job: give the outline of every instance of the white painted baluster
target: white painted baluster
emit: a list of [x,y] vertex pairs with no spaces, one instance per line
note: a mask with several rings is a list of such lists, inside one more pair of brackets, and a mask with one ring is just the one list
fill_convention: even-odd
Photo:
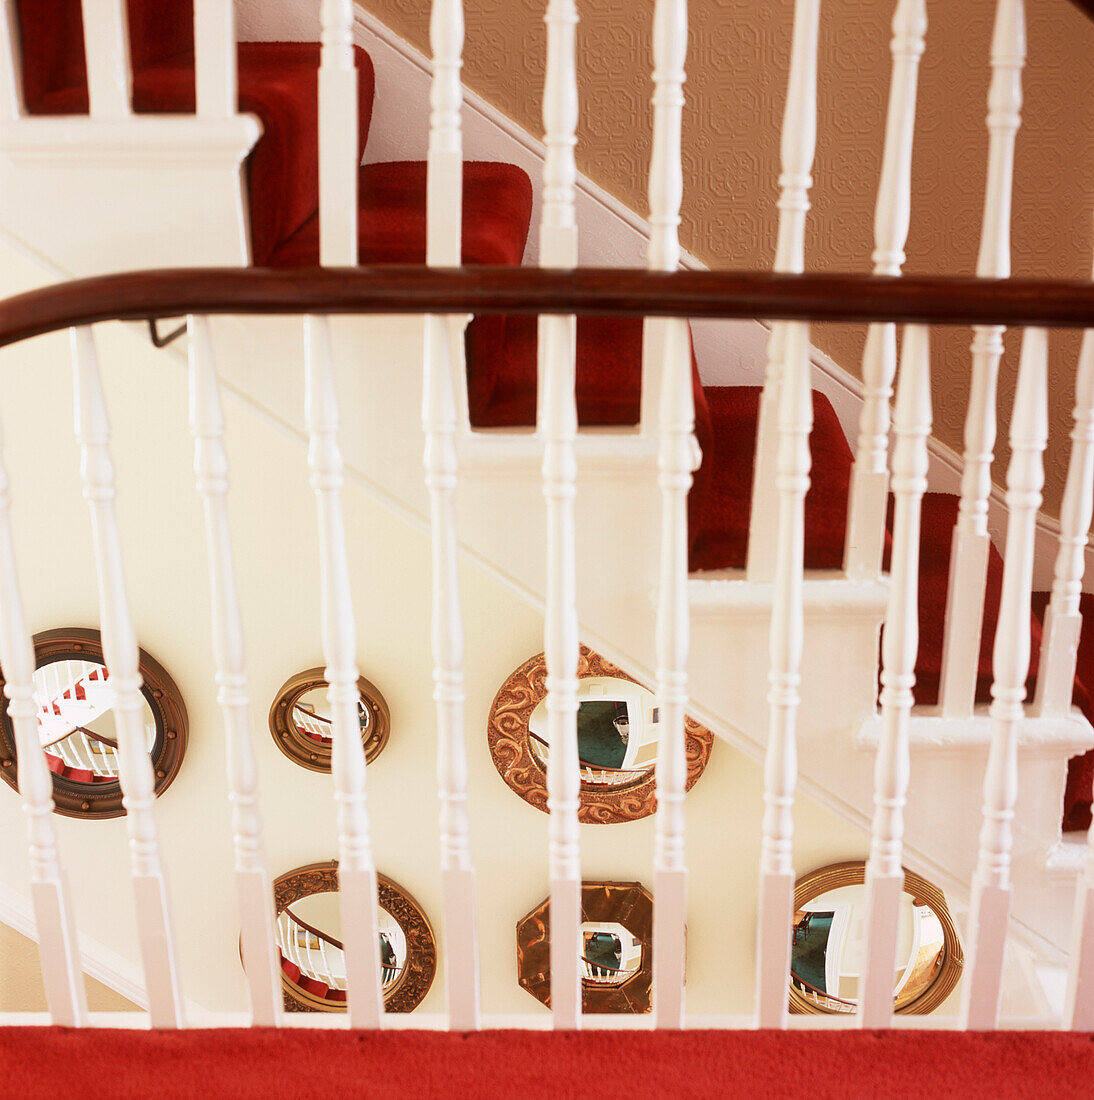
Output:
[[1005,564],[998,623],[993,647],[992,739],[984,785],[983,822],[969,918],[969,960],[963,981],[961,1026],[979,1031],[996,1027],[1011,888],[1012,823],[1018,784],[1017,743],[1030,660],[1031,591],[1036,522],[1044,481],[1043,456],[1047,438],[1047,333],[1042,329],[1028,329],[1024,337],[1010,435],[1012,455],[1008,470],[1006,502],[1009,514],[1004,557]]
[[908,724],[914,700],[915,666],[918,648],[918,591],[921,503],[926,490],[929,458],[927,448],[932,416],[928,329],[909,324],[904,331],[901,374],[894,424],[896,443],[893,459],[892,486],[896,501],[888,610],[885,619],[881,681],[882,729],[875,770],[874,812],[871,851],[866,870],[867,908],[866,953],[859,1022],[865,1028],[889,1028],[893,1011],[897,943],[903,883],[902,856],[905,806],[910,774]]
[[432,108],[428,160],[428,223],[427,262],[430,266],[455,267],[460,265],[461,253],[463,168],[461,112],[463,100],[461,78],[464,20],[462,0],[433,0],[431,20],[431,41],[433,52]]
[[[782,128],[778,242],[774,268],[775,272],[800,273],[804,270],[804,243],[817,130],[817,54],[820,0],[796,0],[789,81]],[[779,391],[788,356],[788,328],[785,322],[774,322],[769,336],[766,373],[759,414],[747,567],[750,581],[772,581],[775,567],[780,507],[775,487],[780,446],[780,402]]]
[[323,642],[332,724],[332,770],[339,821],[339,889],[346,960],[350,1021],[353,1028],[379,1028],[382,1020],[382,1008],[376,867],[373,860],[366,796],[366,764],[358,716],[357,646],[341,495],[344,478],[342,454],[338,440],[338,415],[329,324],[325,317],[305,318],[306,423],[308,428],[311,483],[316,495],[320,538]]
[[[656,773],[658,805],[654,860],[654,1009],[658,1028],[683,1028],[687,891],[684,806],[687,772],[684,719],[688,700],[687,665],[689,643],[687,499],[695,463],[694,415],[689,328],[684,319],[648,319],[645,328],[644,398],[651,399],[647,367],[657,366],[655,377],[661,385],[658,425],[660,434],[659,481],[662,497],[662,534],[657,632],[657,688],[661,717]],[[680,255],[678,232],[682,195],[681,136],[688,24],[687,0],[657,0],[654,19],[654,134],[649,183],[651,239],[649,263],[651,270],[675,271]]]
[[464,636],[460,596],[456,498],[459,471],[456,444],[457,416],[444,318],[426,318],[423,412],[426,482],[430,494],[433,580],[432,637],[438,732],[438,782],[441,801],[441,861],[445,916],[447,989],[450,1029],[462,1031],[477,1030],[480,1024],[476,889],[471,851],[467,785],[468,770],[464,723]]
[[190,409],[191,430],[195,443],[194,470],[204,512],[210,576],[211,610],[218,699],[224,720],[228,781],[232,807],[236,881],[241,925],[242,949],[250,992],[253,1023],[257,1026],[276,1026],[280,1022],[281,996],[272,885],[265,853],[262,819],[258,803],[258,774],[251,737],[252,728],[242,622],[237,589],[227,505],[228,461],[224,443],[224,424],[208,319],[192,315],[188,318]]
[[[996,433],[996,388],[1005,328],[998,326],[979,326],[974,329],[971,391],[965,429],[964,467],[958,520],[953,534],[940,687],[940,705],[943,715],[957,716],[971,715],[975,696],[990,541],[987,526],[988,501],[992,486],[991,471]],[[1014,150],[1022,103],[1021,75],[1026,53],[1023,0],[999,0],[992,44],[993,75],[989,93],[990,148],[985,207],[977,276],[1004,278],[1010,275],[1010,227]]]
[[1070,963],[1063,1026],[1076,1031],[1094,1031],[1094,826],[1089,830],[1086,859],[1083,872],[1077,884],[1070,950]]
[[66,878],[60,862],[52,816],[54,807],[52,778],[40,743],[33,681],[35,664],[34,651],[26,625],[18,579],[11,519],[11,493],[6,467],[0,457],[0,660],[5,676],[4,688],[16,741],[19,788],[26,817],[30,886],[47,1004],[54,1025],[76,1027],[87,1024],[87,1011],[74,915],[68,899]]
[[[556,1028],[578,1028],[581,1020],[581,883],[578,818],[580,772],[576,725],[579,651],[574,520],[576,485],[575,439],[577,427],[575,387],[576,322],[573,317],[544,316],[539,322],[539,383],[538,430],[544,445],[543,479],[547,508],[547,571],[545,629],[549,763],[548,776],[551,950],[551,1004]],[[577,232],[574,207],[576,172],[574,153],[578,112],[575,45],[578,18],[575,0],[550,0],[545,19],[549,33],[543,110],[546,147],[543,212],[540,232],[541,266],[570,270],[577,265]]]
[[[889,405],[897,357],[896,325],[875,323],[869,327],[863,358],[864,401],[860,418],[859,437],[851,487],[846,538],[845,569],[852,577],[876,577],[881,569],[889,489],[888,466]],[[927,21],[925,0],[899,0],[892,24],[891,50],[893,65],[882,171],[875,214],[874,275],[900,275],[910,219],[911,172],[919,62],[923,53]]]
[[1045,617],[1035,707],[1035,712],[1041,715],[1064,715],[1071,708],[1081,627],[1080,601],[1085,563],[1085,551],[1094,511],[1094,329],[1084,333],[1078,370],[1070,462],[1061,509],[1061,534],[1051,598]]
[[74,369],[76,438],[80,446],[83,495],[89,505],[98,582],[103,653],[115,693],[114,714],[120,761],[120,783],[123,794],[136,903],[138,935],[149,1000],[151,1024],[156,1028],[183,1027],[182,1007],[164,870],[161,861],[154,811],[155,777],[142,722],[144,702],[137,641],[127,601],[120,540],[115,510],[115,476],[109,449],[109,427],[91,329],[84,327],[70,330]]
[[0,121],[15,120],[26,112],[23,95],[20,39],[15,0],[0,0]]
[[237,52],[235,36],[235,12],[233,0],[194,0],[196,95],[197,115],[207,118],[229,118],[237,113]]
[[83,0],[82,8],[90,115],[98,119],[120,119],[131,115],[131,73],[127,11],[126,0]]
[[803,590],[804,502],[810,483],[811,458],[808,440],[813,421],[810,380],[809,325],[795,322],[786,326],[786,353],[780,393],[778,476],[779,519],[770,641],[769,694],[770,718],[765,769],[765,806],[761,854],[757,965],[757,1013],[760,1028],[785,1028],[787,1019],[790,953],[794,887],[793,852],[793,812],[797,773],[796,722],[799,703],[804,630]]
[[320,212],[320,261],[325,266],[357,266],[357,193],[359,162],[358,143],[358,88],[352,37],[353,17],[353,0],[321,0],[321,62],[318,76]]

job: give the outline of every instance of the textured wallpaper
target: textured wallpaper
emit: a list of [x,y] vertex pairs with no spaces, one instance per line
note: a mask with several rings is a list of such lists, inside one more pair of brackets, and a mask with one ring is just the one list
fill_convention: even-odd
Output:
[[[692,0],[685,131],[684,246],[713,267],[769,267],[774,257],[779,141],[793,11],[793,0]],[[1018,141],[1013,229],[1013,274],[1089,278],[1094,237],[1094,27],[1065,0],[1027,0],[1029,59],[1025,75],[1025,107]],[[973,275],[978,248],[987,154],[985,119],[994,0],[928,0],[927,48],[921,71],[907,271]],[[895,0],[831,0],[822,7],[818,148],[805,263],[812,270],[869,270],[890,70],[889,25]],[[578,156],[581,170],[638,212],[647,211],[645,190],[650,146],[650,29],[654,0],[580,0],[579,51],[582,116]],[[546,0],[465,0],[467,33],[465,80],[472,88],[533,133],[540,133]],[[933,334],[936,435],[960,451],[969,372],[968,331],[938,330]],[[1047,462],[1046,510],[1056,513],[1065,477],[1078,341],[1074,334],[1056,334],[1052,340],[1051,439]],[[367,0],[367,6],[412,44],[429,53],[427,0]],[[817,326],[812,340],[844,368],[859,374],[863,333],[846,326]],[[1000,436],[995,481],[1005,480],[1005,436],[1017,364],[1017,339],[1010,337],[1000,379]]]

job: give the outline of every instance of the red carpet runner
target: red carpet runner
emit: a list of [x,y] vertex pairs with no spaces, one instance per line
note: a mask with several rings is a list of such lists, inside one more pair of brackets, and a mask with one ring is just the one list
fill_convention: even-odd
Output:
[[0,1029],[0,1056],[5,1068],[5,1096],[30,1098],[78,1095],[85,1100],[154,1096],[168,1098],[380,1097],[388,1099],[444,1097],[449,1100],[513,1097],[556,1100],[618,1093],[632,1100],[657,1097],[692,1098],[732,1097],[837,1100],[883,1096],[1004,1100],[1088,1094],[1094,1068],[1094,1037],[1085,1034],[1049,1033],[695,1031],[691,1032],[490,1032],[466,1036],[432,1032],[189,1031],[185,1032],[68,1031],[57,1029]]

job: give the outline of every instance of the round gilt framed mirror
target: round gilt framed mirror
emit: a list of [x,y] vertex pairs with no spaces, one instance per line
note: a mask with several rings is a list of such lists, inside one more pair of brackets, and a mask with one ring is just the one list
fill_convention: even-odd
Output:
[[[297,1012],[345,1012],[347,1008],[346,962],[340,934],[341,914],[338,893],[337,861],[301,866],[275,879],[274,889],[284,1009]],[[390,878],[378,874],[379,946],[385,1012],[402,1013],[413,1011],[426,996],[436,974],[437,960],[436,942],[430,923],[414,898]]]
[[[282,753],[295,763],[310,770],[329,773],[331,769],[332,729],[323,668],[314,668],[291,677],[281,688],[271,706],[269,724],[274,739]],[[367,762],[371,763],[387,744],[391,725],[388,705],[379,689],[362,676],[359,681],[358,719]]]
[[[35,661],[34,690],[39,735],[53,779],[53,797],[57,813],[79,818],[112,818],[124,815],[114,710],[116,695],[104,658],[99,631],[65,626],[34,636]],[[179,772],[186,747],[188,727],[187,714],[179,689],[164,668],[141,648],[139,658],[143,700],[142,724],[154,771],[156,796],[161,796]],[[12,722],[5,705],[0,722],[0,774],[11,787],[18,789],[16,740]]]
[[[583,644],[580,652],[577,726],[581,772],[579,819],[584,824],[606,824],[641,819],[655,812],[655,766],[661,713],[654,693]],[[494,764],[505,783],[529,804],[547,812],[546,770],[548,761],[545,660],[542,653],[523,663],[504,683],[493,701],[488,721],[488,744]],[[705,770],[714,740],[711,732],[689,717],[685,724],[688,790]]]
[[[588,1013],[644,1014],[651,1011],[652,969],[652,927],[653,905],[650,893],[638,882],[585,881],[582,887],[582,956],[580,960],[582,975],[582,1011]],[[517,927],[518,973],[520,986],[546,1006],[551,1005],[549,897],[519,921]]]
[[[791,953],[790,1012],[798,1014],[852,1014],[857,1011],[865,948],[865,863],[858,861],[830,865],[805,876],[796,883]],[[894,1011],[899,1014],[928,1014],[944,1002],[960,980],[964,955],[942,891],[921,877],[906,870],[897,946],[897,963],[894,978]]]

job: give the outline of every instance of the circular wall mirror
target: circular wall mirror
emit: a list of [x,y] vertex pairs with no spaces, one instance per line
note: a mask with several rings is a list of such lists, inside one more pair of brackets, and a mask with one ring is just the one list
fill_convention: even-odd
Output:
[[[311,770],[329,773],[331,769],[332,727],[323,668],[315,668],[291,677],[280,689],[270,710],[269,723],[275,742],[283,753],[296,763]],[[359,681],[358,719],[367,762],[371,763],[386,745],[390,730],[390,713],[383,694],[369,681],[362,676]]]
[[[865,863],[858,861],[831,865],[803,877],[796,883],[791,955],[790,1008],[793,1013],[851,1014],[857,1011],[864,956],[866,904]],[[939,1006],[953,990],[961,975],[964,957],[942,890],[906,869],[897,945],[897,962],[894,977],[894,1011],[901,1014],[927,1014]]]
[[[99,631],[81,628],[59,628],[34,636],[35,657],[34,690],[39,735],[53,779],[53,797],[58,814],[88,818],[111,818],[124,815],[114,710],[116,694],[104,659]],[[139,667],[143,682],[142,724],[155,775],[155,790],[157,797],[172,783],[181,765],[187,738],[187,715],[178,687],[161,665],[142,649],[139,653]],[[0,723],[0,775],[18,790],[15,732],[5,705]]]
[[[302,866],[275,879],[274,889],[284,1005],[287,1011],[344,1012],[347,1006],[346,964],[341,936],[341,914],[338,893],[337,861]],[[430,924],[418,903],[398,883],[378,874],[378,897],[379,949],[385,1011],[409,1013],[421,1003],[433,982],[437,965],[436,944]]]
[[[605,824],[644,818],[655,811],[655,767],[660,726],[660,711],[655,694],[584,645],[580,652],[577,726],[581,772],[579,819],[584,823]],[[488,720],[488,742],[494,764],[507,785],[533,806],[547,812],[546,770],[549,751],[547,742],[546,671],[543,653],[525,662],[506,680],[494,700]],[[685,726],[688,774],[686,787],[690,789],[706,767],[713,743],[712,732],[688,717]]]
[[[583,1012],[591,1013],[648,1013],[651,1008],[652,969],[652,897],[639,882],[584,882],[582,890],[582,954],[581,959]],[[520,985],[544,1005],[550,1007],[550,937],[549,898],[545,900],[517,923],[518,971]]]

